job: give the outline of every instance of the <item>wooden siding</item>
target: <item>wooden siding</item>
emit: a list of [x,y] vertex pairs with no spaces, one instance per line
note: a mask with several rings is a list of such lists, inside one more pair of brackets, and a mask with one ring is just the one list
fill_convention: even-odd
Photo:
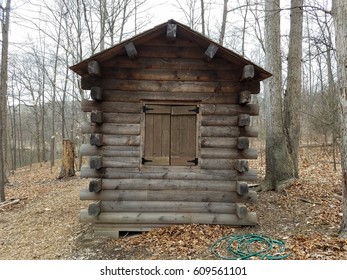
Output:
[[[134,229],[138,230],[177,223],[201,223],[239,225],[254,225],[256,221],[256,214],[248,211],[243,204],[257,202],[257,194],[249,190],[247,183],[257,179],[256,171],[249,167],[247,160],[257,159],[257,151],[249,146],[249,137],[258,137],[258,128],[250,126],[251,117],[259,115],[259,105],[249,103],[251,94],[257,94],[260,89],[259,81],[249,79],[245,82],[241,82],[243,66],[239,63],[234,64],[223,59],[217,52],[208,62],[204,57],[206,49],[178,33],[174,41],[167,41],[164,34],[131,46],[134,57],[128,56],[126,52],[100,63],[101,76],[83,76],[81,84],[84,89],[98,90],[93,100],[82,100],[82,110],[91,113],[90,122],[82,124],[82,133],[91,135],[91,143],[82,145],[81,154],[90,157],[89,166],[83,166],[80,177],[93,179],[89,187],[82,190],[79,197],[83,200],[93,200],[99,202],[91,204],[89,216],[86,211],[81,211],[81,220],[92,221],[98,226],[96,230],[110,235],[109,229]],[[179,110],[197,108],[196,114],[186,114]],[[144,113],[144,106],[151,106],[155,109]],[[194,158],[198,160],[185,167],[187,161]]]

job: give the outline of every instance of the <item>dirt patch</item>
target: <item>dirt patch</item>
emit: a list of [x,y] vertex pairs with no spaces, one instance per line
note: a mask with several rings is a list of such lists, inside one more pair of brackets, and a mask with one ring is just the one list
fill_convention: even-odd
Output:
[[[10,183],[6,188],[7,199],[13,198],[20,199],[20,203],[0,209],[0,259],[104,259],[216,259],[210,251],[211,244],[223,236],[254,233],[282,240],[286,243],[286,252],[290,254],[288,259],[347,259],[347,240],[338,238],[338,234],[341,218],[341,170],[334,171],[332,157],[327,150],[317,149],[306,149],[301,152],[300,167],[300,178],[283,193],[268,192],[259,194],[258,203],[252,207],[258,216],[259,224],[254,227],[238,227],[202,225],[176,225],[140,234],[125,233],[123,237],[117,240],[108,238],[95,238],[92,225],[80,223],[78,219],[80,209],[85,208],[88,202],[79,201],[79,190],[87,185],[89,180],[79,179],[79,174],[68,180],[58,180],[59,163],[51,174],[49,163],[18,169],[10,179]],[[250,164],[259,170],[261,179],[264,174],[263,154],[258,159]]]

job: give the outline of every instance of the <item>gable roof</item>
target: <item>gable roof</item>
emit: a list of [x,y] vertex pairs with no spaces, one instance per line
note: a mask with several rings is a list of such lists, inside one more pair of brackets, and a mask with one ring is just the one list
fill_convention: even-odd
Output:
[[233,51],[224,47],[199,33],[186,26],[172,19],[157,26],[122,42],[100,52],[95,54],[88,58],[70,67],[69,68],[81,76],[88,76],[87,67],[89,61],[95,60],[101,63],[110,59],[116,56],[125,54],[125,50],[124,46],[130,42],[133,42],[135,46],[141,44],[166,33],[168,24],[177,24],[177,33],[202,47],[206,49],[212,43],[218,47],[217,54],[227,61],[239,64],[243,66],[246,65],[253,65],[255,70],[257,79],[261,81],[273,75],[254,63]]

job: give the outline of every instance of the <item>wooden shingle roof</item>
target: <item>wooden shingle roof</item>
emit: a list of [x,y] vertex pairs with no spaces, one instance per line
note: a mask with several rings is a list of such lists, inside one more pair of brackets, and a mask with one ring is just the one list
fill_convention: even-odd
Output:
[[102,66],[102,63],[120,55],[124,55],[126,53],[125,46],[130,43],[135,45],[140,45],[164,34],[167,34],[168,24],[175,24],[177,27],[176,31],[179,35],[188,39],[203,48],[207,49],[212,44],[218,47],[217,54],[222,58],[232,63],[240,65],[242,67],[246,65],[253,65],[255,72],[255,78],[260,81],[261,81],[271,76],[271,74],[259,66],[233,51],[224,47],[204,36],[200,33],[174,20],[170,20],[157,26],[122,42],[100,52],[95,54],[88,58],[70,67],[70,69],[83,77],[88,76],[88,62],[97,60]]

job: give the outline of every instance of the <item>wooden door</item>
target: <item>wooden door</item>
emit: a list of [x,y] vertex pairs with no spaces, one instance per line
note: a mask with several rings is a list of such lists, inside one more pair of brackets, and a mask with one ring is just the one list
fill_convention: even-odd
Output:
[[162,105],[149,105],[145,107],[146,116],[145,121],[145,156],[142,162],[146,165],[150,165],[163,166],[168,165],[179,166],[196,165],[196,139],[196,122],[197,106]]
[[196,106],[171,106],[171,144],[170,155],[171,165],[185,166],[186,165],[195,165],[196,151],[196,111],[195,113]]
[[171,116],[170,107],[168,106],[151,105],[147,107],[145,122],[145,155],[146,165],[156,165],[161,166],[170,165],[170,120]]

